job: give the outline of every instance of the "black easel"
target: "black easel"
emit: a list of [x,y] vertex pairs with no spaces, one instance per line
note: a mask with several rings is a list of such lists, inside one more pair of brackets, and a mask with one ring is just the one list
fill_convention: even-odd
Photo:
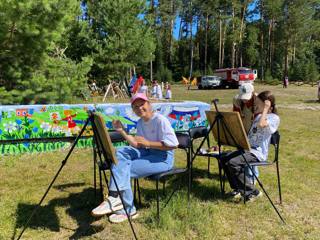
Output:
[[[215,105],[216,115],[215,119],[211,125],[206,135],[203,139],[198,148],[191,161],[192,163],[198,154],[199,156],[200,150],[201,148],[204,143],[209,137],[209,135],[216,123],[217,125],[217,138],[219,153],[218,157],[219,165],[219,172],[220,174],[221,168],[221,155],[222,157],[221,150],[220,128],[220,124],[222,125],[222,129],[223,129],[225,133],[226,131],[230,137],[231,136],[232,141],[238,146],[235,147],[240,150],[241,154],[241,155],[247,166],[251,171],[254,177],[257,181],[259,185],[267,197],[270,203],[283,223],[285,223],[284,219],[283,218],[266,191],[263,185],[259,179],[256,175],[252,167],[247,161],[243,154],[245,152],[244,151],[240,145],[236,142],[234,137],[231,133],[226,123],[225,122],[224,117],[218,110],[217,104],[219,99],[215,99],[211,102]],[[221,190],[222,188],[221,177],[221,173],[220,175],[220,180]]]
[[89,116],[79,134],[76,138],[64,160],[61,163],[61,165],[59,169],[52,180],[43,196],[38,204],[30,215],[17,239],[18,240],[21,238],[29,223],[32,218],[37,211],[53,185],[58,176],[67,162],[67,161],[76,145],[86,128],[89,123],[93,126],[92,127],[94,135],[94,139],[96,142],[97,147],[96,150],[97,155],[100,157],[100,161],[102,161],[101,155],[103,155],[109,170],[110,170],[111,176],[112,177],[119,195],[129,222],[129,224],[135,239],[137,240],[137,237],[132,224],[131,220],[124,203],[123,199],[112,171],[110,165],[111,167],[111,159],[108,155],[106,151],[102,146],[102,140],[100,135],[94,122],[94,119],[95,113],[90,111],[88,112]]

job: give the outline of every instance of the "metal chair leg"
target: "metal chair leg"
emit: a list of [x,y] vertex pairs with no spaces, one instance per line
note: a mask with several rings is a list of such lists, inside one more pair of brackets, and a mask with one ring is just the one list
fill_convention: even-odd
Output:
[[[211,158],[212,157],[208,156],[208,179],[210,176],[210,162]],[[210,144],[209,137],[207,139],[207,148],[209,149],[210,148]]]
[[244,190],[243,199],[245,205],[246,203],[246,178],[245,173],[245,169],[243,166],[242,170],[244,171]]
[[141,194],[139,182],[139,179],[135,179],[137,180],[137,185],[138,195],[139,205],[141,206],[142,205],[141,200]]
[[159,183],[159,180],[156,180],[156,191],[157,205],[157,218],[158,222],[160,219],[160,215],[159,200],[159,185],[158,187]]
[[134,179],[134,186],[133,191],[134,195],[133,193],[134,197],[134,203],[137,204],[136,193],[137,190],[136,187],[137,182],[136,184],[136,179]]
[[[192,176],[191,172],[192,170],[190,167],[188,170],[188,207],[190,203],[190,195],[192,183]],[[188,158],[187,156],[187,160],[190,164],[192,157],[192,152],[190,148],[189,149],[187,152]]]
[[97,154],[95,150],[95,148],[93,148],[93,153],[94,157],[93,162],[94,167],[93,165],[94,169],[94,184],[95,194],[95,198],[96,200],[97,190],[96,175],[96,166],[97,158]]
[[102,202],[104,200],[103,193],[102,178],[101,170],[99,168],[99,176],[100,186],[101,200]]
[[279,167],[278,162],[276,162],[277,172],[278,184],[279,198],[280,204],[282,204],[282,198],[281,191],[280,176]]
[[211,160],[209,156],[208,157],[208,164],[207,169],[208,179],[210,176],[210,160]]

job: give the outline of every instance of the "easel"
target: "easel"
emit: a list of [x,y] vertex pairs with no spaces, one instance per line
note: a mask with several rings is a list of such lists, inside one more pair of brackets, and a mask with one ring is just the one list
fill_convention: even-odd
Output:
[[106,91],[103,98],[103,102],[105,101],[109,93],[110,91],[114,99],[119,98],[124,98],[125,100],[126,96],[126,95],[116,82],[112,81],[111,83],[106,86]]
[[220,160],[222,155],[221,150],[221,144],[236,147],[241,151],[241,155],[246,165],[251,171],[255,179],[267,197],[270,203],[283,223],[286,223],[266,191],[258,177],[256,175],[252,167],[243,155],[244,150],[250,150],[250,145],[248,141],[247,136],[238,112],[222,112],[218,111],[217,104],[218,100],[216,98],[213,102],[215,107],[215,111],[206,111],[207,118],[210,124],[210,127],[206,135],[203,139],[191,160],[192,163],[198,154],[199,155],[201,147],[204,143],[209,137],[210,132],[212,132],[218,144],[218,150],[219,172],[221,168],[221,164]]
[[[79,140],[84,132],[86,128],[89,123],[92,125],[93,133],[94,140],[97,146],[96,147],[97,154],[102,162],[101,156],[103,156],[104,160],[107,165],[110,172],[112,178],[114,182],[122,203],[125,207],[125,205],[117,183],[115,179],[111,168],[111,164],[116,164],[117,160],[115,156],[115,151],[112,144],[110,137],[105,125],[103,118],[99,115],[96,114],[92,111],[88,112],[89,116],[79,134],[72,145],[70,150],[65,158],[61,163],[61,165],[40,201],[33,211],[30,215],[17,239],[18,240],[21,238],[29,223],[32,218],[36,212],[40,207],[40,206],[50,190],[58,176],[62,170],[76,145]],[[124,208],[126,214],[133,234],[135,239],[138,239],[135,232],[129,215],[126,208]]]

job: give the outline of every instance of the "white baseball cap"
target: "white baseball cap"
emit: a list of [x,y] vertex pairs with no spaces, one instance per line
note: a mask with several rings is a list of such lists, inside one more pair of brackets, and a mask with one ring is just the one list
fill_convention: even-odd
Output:
[[254,93],[254,88],[252,84],[250,83],[243,83],[243,84],[239,86],[239,92],[238,99],[245,100],[250,100],[252,96],[253,91]]

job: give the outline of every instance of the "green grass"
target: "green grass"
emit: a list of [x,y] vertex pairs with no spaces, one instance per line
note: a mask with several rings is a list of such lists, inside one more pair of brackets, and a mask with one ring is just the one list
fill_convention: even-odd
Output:
[[[279,86],[256,85],[256,91],[271,89],[276,95],[281,121],[280,166],[283,196],[283,205],[278,204],[275,169],[271,167],[260,169],[261,179],[286,221],[286,225],[282,224],[269,203],[266,197],[245,205],[241,203],[235,203],[220,196],[216,161],[212,160],[210,178],[207,177],[206,171],[207,159],[198,157],[195,161],[195,176],[190,205],[188,206],[185,189],[181,190],[161,213],[160,223],[156,223],[155,184],[145,180],[141,181],[143,206],[139,210],[141,217],[133,222],[139,239],[270,239],[320,239],[320,213],[319,196],[320,170],[319,165],[320,103],[316,101],[316,87],[290,85],[287,90]],[[90,216],[90,211],[99,202],[94,198],[92,153],[90,149],[76,149],[66,164],[44,202],[24,234],[22,239],[133,239],[128,223],[118,224],[110,224],[106,218],[96,219]],[[24,223],[33,208],[39,201],[68,151],[55,152],[2,157],[0,161],[0,239],[9,239],[19,234]],[[197,100],[209,103],[213,98],[220,98],[221,109],[231,109],[231,101],[237,90],[188,90],[183,86],[176,85],[173,89],[174,100]],[[183,151],[178,150],[176,154],[177,164],[181,166],[185,164]]]

